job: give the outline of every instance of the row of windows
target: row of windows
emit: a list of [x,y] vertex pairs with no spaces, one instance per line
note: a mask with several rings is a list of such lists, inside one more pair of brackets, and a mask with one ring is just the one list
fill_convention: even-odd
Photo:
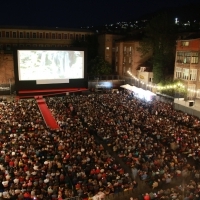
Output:
[[[131,55],[132,51],[132,47],[131,46],[127,48],[125,45],[123,50],[125,55],[128,51]],[[117,45],[116,47],[116,52],[120,51],[119,50],[119,47]]]
[[[130,64],[132,63],[132,57],[128,57],[128,58],[124,56],[123,59],[123,64],[126,64],[128,60],[129,65]],[[115,60],[116,64],[118,61],[118,57],[116,55]]]
[[69,47],[69,45],[65,45],[57,44],[56,45],[52,44],[18,44],[8,45],[10,44],[2,45],[0,43],[0,50],[5,50],[3,49],[7,50],[11,50],[13,46],[14,47]]
[[19,32],[19,34],[16,33],[18,32],[5,32],[5,37],[1,31],[0,33],[0,37],[11,38],[25,38],[42,39],[74,39],[79,40],[77,39],[85,40],[87,36],[88,35],[80,34],[75,34],[69,33],[65,34],[57,33],[59,34],[53,33],[38,33],[32,32],[34,33],[26,32]]
[[180,79],[188,80],[192,81],[196,81],[197,79],[197,69],[191,69],[176,67],[175,72],[175,78]]
[[199,58],[199,56],[198,52],[177,52],[176,62],[178,63],[191,64],[198,64]]

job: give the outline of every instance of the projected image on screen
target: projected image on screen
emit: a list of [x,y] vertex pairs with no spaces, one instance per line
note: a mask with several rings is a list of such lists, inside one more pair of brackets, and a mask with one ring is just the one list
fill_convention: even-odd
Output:
[[77,79],[84,78],[84,51],[66,51],[44,50],[18,50],[18,64],[19,80],[23,81],[24,80],[32,80],[63,79]]

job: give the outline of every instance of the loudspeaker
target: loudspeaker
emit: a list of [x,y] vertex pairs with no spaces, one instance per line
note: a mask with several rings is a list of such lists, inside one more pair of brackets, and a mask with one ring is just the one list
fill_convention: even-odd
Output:
[[189,107],[193,106],[194,104],[194,102],[193,101],[189,101]]

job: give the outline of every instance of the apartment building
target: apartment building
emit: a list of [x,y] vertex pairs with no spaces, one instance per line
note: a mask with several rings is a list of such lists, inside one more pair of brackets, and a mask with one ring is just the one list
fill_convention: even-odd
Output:
[[191,35],[183,39],[181,39],[177,40],[176,51],[176,55],[174,71],[174,79],[178,79],[182,80],[187,90],[187,96],[189,99],[194,98],[200,98],[200,64],[199,60],[200,50],[200,34],[191,34]]
[[151,57],[151,53],[148,54],[144,56],[140,55],[142,54],[138,51],[138,47],[140,46],[140,40],[141,39],[133,37],[135,38],[131,38],[127,39],[127,38],[116,41],[115,50],[115,68],[116,72],[120,75],[127,75],[127,71],[128,71],[140,81],[142,81],[146,83],[152,82],[153,78],[152,70],[148,70],[151,68],[147,64],[148,59]]
[[103,58],[109,63],[113,66],[115,65],[115,41],[119,39],[124,37],[123,35],[117,34],[99,34],[98,37],[98,41],[99,45],[98,52],[99,56],[101,56]]

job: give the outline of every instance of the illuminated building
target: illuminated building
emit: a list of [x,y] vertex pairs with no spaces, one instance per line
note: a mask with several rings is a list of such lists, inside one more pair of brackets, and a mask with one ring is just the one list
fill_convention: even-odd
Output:
[[182,80],[187,90],[187,98],[189,99],[200,98],[200,64],[199,60],[200,48],[200,34],[192,34],[183,39],[177,40],[176,51],[176,55],[174,71],[174,79],[178,79]]

